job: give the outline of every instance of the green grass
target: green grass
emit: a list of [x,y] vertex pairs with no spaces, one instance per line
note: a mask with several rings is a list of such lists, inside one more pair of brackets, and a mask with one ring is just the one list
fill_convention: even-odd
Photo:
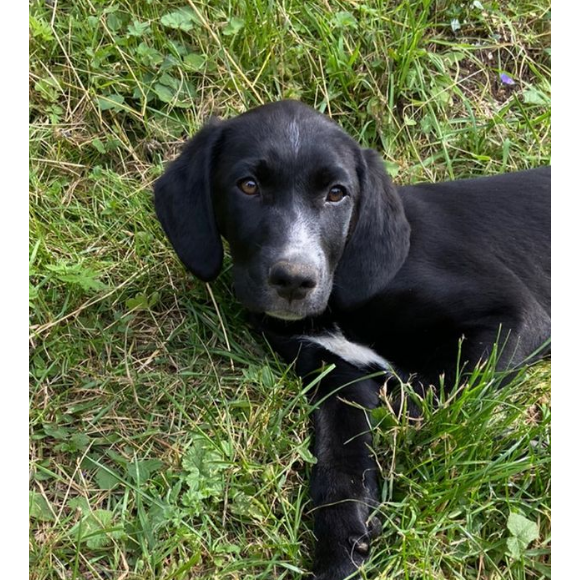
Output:
[[[245,579],[293,578],[309,569],[313,538],[307,480],[311,465],[308,397],[297,378],[248,327],[231,291],[228,265],[212,288],[187,276],[168,245],[153,214],[150,186],[182,144],[211,113],[227,117],[264,102],[287,97],[299,98],[331,116],[364,145],[379,149],[397,183],[483,175],[547,164],[550,157],[550,3],[546,0],[459,2],[304,1],[180,2],[33,1],[30,6],[30,377],[31,478],[30,577],[34,579]],[[472,387],[435,410],[425,401],[425,419],[417,426],[381,410],[375,413],[376,454],[384,476],[382,512],[386,527],[364,572],[370,577],[412,579],[522,579],[550,577],[550,365],[546,363],[529,370],[501,393],[491,387],[489,370],[474,378]],[[514,513],[523,516],[534,539],[514,542]],[[499,81],[502,71],[515,80],[513,87]]]

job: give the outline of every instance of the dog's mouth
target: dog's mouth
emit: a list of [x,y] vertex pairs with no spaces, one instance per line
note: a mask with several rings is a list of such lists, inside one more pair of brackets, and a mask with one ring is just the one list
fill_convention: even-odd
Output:
[[281,276],[280,279],[265,276],[261,272],[256,275],[252,269],[237,267],[234,261],[234,290],[237,298],[244,307],[253,312],[263,313],[272,318],[290,322],[320,315],[326,309],[331,290],[331,283],[327,276],[323,276],[317,273],[316,285],[299,280],[289,280]]
[[295,321],[304,319],[307,316],[299,314],[293,312],[280,310],[278,311],[266,311],[266,315],[275,318],[287,321]]
[[264,292],[259,295],[256,293],[240,291],[240,289],[236,287],[236,296],[243,306],[249,310],[258,313],[264,313],[269,317],[289,322],[302,320],[306,318],[319,316],[326,308],[328,297],[322,293],[310,299],[296,300],[290,302],[279,297],[272,292]]

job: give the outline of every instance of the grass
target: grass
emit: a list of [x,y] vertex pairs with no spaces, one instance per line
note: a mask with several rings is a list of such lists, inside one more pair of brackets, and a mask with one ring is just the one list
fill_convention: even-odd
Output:
[[[397,183],[483,175],[542,165],[550,159],[550,4],[546,0],[459,2],[306,1],[178,2],[86,0],[30,3],[30,512],[30,577],[34,579],[239,579],[294,578],[307,571],[313,540],[307,481],[311,464],[308,398],[297,378],[248,327],[231,291],[228,267],[211,287],[187,276],[166,242],[152,211],[151,186],[187,135],[193,134],[211,113],[227,117],[264,102],[287,97],[299,98],[333,117],[362,144],[379,149]],[[437,408],[425,401],[425,418],[418,427],[381,410],[375,413],[376,454],[385,480],[381,509],[386,527],[363,574],[384,579],[522,579],[550,577],[550,365],[532,367],[500,393],[493,389],[491,369],[483,370],[469,389]],[[500,72],[511,76],[513,85],[500,81]]]

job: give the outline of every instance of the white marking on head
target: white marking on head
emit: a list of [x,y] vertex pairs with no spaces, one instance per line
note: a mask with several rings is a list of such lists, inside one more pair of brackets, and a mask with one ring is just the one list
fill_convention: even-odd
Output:
[[300,146],[300,131],[299,126],[295,119],[292,119],[289,124],[288,129],[289,139],[294,152],[297,156]]
[[290,262],[301,261],[306,257],[308,262],[317,269],[322,279],[326,276],[328,267],[323,249],[320,242],[320,237],[315,224],[309,222],[307,218],[298,210],[295,218],[292,222],[287,234],[286,243],[280,254],[280,260],[285,260]]
[[358,367],[365,367],[375,365],[380,367],[388,371],[392,369],[390,363],[370,348],[360,344],[347,340],[337,326],[335,331],[330,333],[317,336],[312,336],[304,335],[299,338],[317,344],[332,353],[338,356],[347,362]]

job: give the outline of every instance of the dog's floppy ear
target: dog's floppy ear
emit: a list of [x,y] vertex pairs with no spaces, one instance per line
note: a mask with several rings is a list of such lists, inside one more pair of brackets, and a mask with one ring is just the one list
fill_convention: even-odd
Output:
[[220,121],[212,120],[193,138],[186,144],[182,153],[167,169],[154,185],[155,209],[164,230],[181,261],[191,272],[204,281],[211,281],[220,273],[223,257],[223,247],[213,211],[211,195],[211,169],[214,150],[221,133]]
[[335,272],[333,298],[338,307],[347,309],[363,303],[382,290],[399,270],[406,258],[409,250],[410,227],[405,215],[401,199],[385,170],[381,157],[373,150],[367,149],[361,151],[358,172],[360,187],[360,194],[353,227],[340,261]]

